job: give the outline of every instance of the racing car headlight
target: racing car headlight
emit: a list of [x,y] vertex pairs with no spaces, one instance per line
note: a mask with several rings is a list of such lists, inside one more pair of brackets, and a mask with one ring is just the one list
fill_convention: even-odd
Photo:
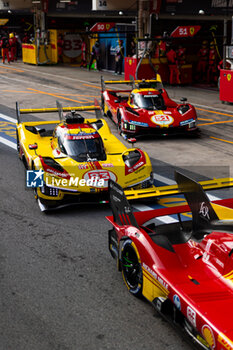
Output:
[[187,112],[190,108],[189,105],[185,104],[187,105],[182,105],[178,107],[178,112],[182,115]]
[[190,129],[196,127],[196,121],[195,120],[191,122],[188,124],[188,126]]
[[123,159],[125,164],[126,164],[126,166],[130,168],[136,164],[139,160],[141,157],[141,155],[139,151],[135,150],[133,151],[128,151],[130,152],[126,155],[123,155]]
[[130,130],[135,131],[136,129],[136,125],[133,124],[128,122],[124,121],[123,125],[125,130]]

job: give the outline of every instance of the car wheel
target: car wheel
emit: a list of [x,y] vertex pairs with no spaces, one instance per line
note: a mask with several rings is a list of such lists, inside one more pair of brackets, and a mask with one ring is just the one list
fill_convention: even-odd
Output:
[[123,278],[126,285],[130,292],[134,295],[140,297],[142,294],[142,282],[143,280],[142,275],[143,277],[142,270],[140,260],[140,258],[137,252],[135,244],[129,239],[127,239],[123,244],[121,252],[121,265]]

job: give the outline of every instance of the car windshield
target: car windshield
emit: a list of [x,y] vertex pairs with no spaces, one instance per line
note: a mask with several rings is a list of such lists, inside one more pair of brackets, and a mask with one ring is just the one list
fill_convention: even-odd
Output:
[[60,147],[62,151],[72,158],[81,162],[83,161],[100,160],[104,160],[107,158],[106,157],[103,145],[101,138],[94,138],[92,139],[64,139],[64,141],[62,147]]
[[158,95],[146,95],[136,94],[135,97],[135,104],[140,108],[156,110],[161,110],[165,109],[165,106],[163,98],[160,94]]

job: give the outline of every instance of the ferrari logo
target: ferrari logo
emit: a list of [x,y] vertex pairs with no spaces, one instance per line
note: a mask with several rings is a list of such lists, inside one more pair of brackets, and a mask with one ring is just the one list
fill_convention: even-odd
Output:
[[132,60],[130,58],[129,63],[129,65],[132,65]]
[[192,27],[190,29],[190,34],[193,35],[194,35],[195,29],[196,28]]
[[109,30],[110,28],[110,24],[106,24],[106,30]]
[[231,74],[227,74],[227,80],[230,81],[231,79]]

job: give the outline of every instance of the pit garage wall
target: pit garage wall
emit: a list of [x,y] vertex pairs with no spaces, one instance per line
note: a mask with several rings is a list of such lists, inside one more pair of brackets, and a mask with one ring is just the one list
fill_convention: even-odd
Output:
[[32,6],[32,1],[30,0],[0,0],[0,10],[9,10],[7,9],[13,10],[30,9]]
[[133,0],[117,0],[119,1],[113,0],[92,0],[92,10],[94,11],[96,10],[101,11],[99,10],[108,11],[125,10],[129,9],[132,10],[136,10],[137,8],[137,1]]
[[161,13],[165,14],[166,13],[170,15],[173,13],[177,15],[198,15],[200,10],[203,10],[205,15],[228,15],[233,14],[233,0],[197,0],[193,1],[187,0],[163,0],[161,6]]
[[[46,46],[47,54],[49,60],[48,64],[54,64],[58,63],[58,51],[57,42],[59,34],[62,34],[64,40],[63,57],[63,63],[75,63],[79,64],[81,60],[81,41],[82,39],[80,34],[76,31],[60,30],[50,29],[49,32],[50,40],[50,44]],[[37,49],[36,45],[32,44],[22,44],[23,60],[24,63],[35,64],[39,64],[47,61],[44,52],[44,48],[41,44],[39,55],[39,62],[37,55]]]
[[[99,39],[101,47],[101,64],[102,68],[107,70],[114,71],[115,69],[115,55],[119,48],[119,40],[123,40],[124,52],[125,58],[129,53],[129,48],[130,42],[135,34],[134,32],[135,28],[135,25],[125,24],[116,24],[116,28],[112,28],[108,33],[102,33],[104,34],[99,33]],[[123,64],[123,72],[124,70],[124,62]]]

